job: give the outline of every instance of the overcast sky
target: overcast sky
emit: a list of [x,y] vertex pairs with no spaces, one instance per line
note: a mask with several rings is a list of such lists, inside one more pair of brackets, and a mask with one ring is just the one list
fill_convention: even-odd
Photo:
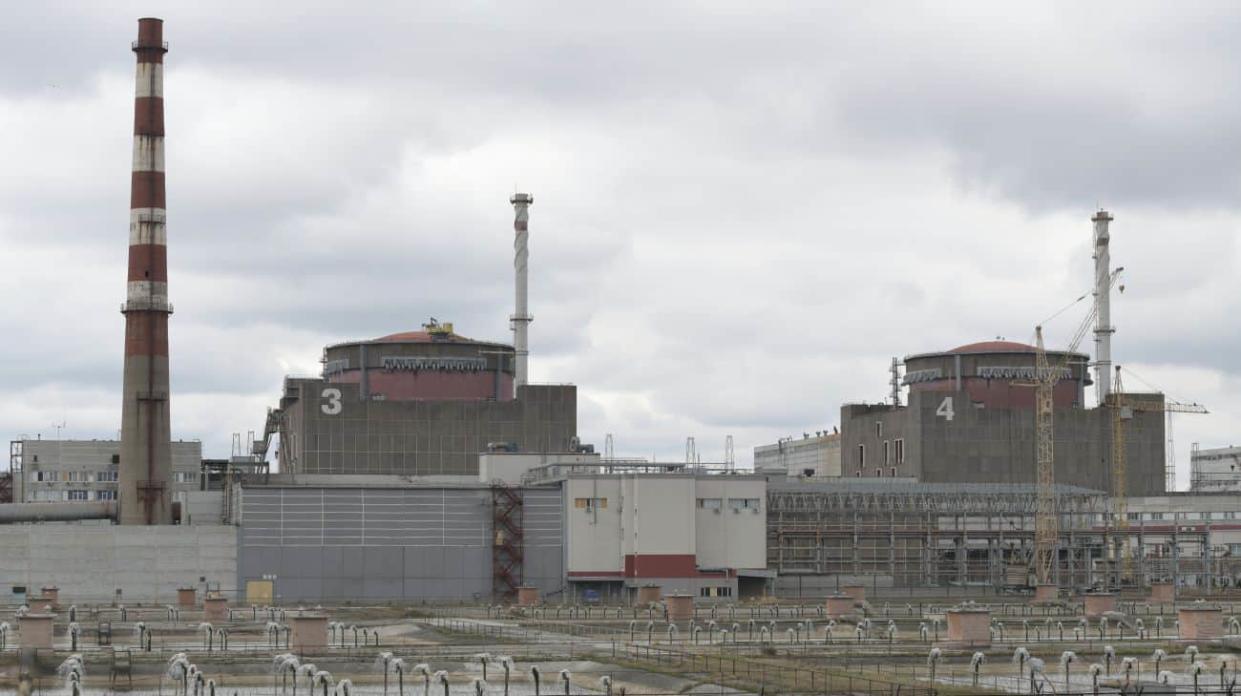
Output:
[[[837,424],[841,402],[884,399],[890,358],[997,337],[1029,341],[1036,323],[1087,290],[1091,281],[1091,213],[1102,205],[1113,213],[1113,261],[1126,267],[1126,291],[1114,304],[1116,360],[1175,398],[1204,402],[1213,414],[1176,419],[1178,458],[1187,481],[1189,446],[1241,443],[1241,390],[1234,363],[1241,348],[1241,82],[1241,6],[1234,3],[834,3],[660,1],[648,3],[251,3],[17,3],[0,25],[0,233],[4,246],[0,428],[5,434],[80,437],[114,437],[119,424],[134,58],[129,49],[140,15],[165,18],[167,147],[174,434],[203,440],[207,456],[227,456],[233,431],[260,430],[287,373],[316,373],[323,344],[414,329],[432,315],[474,338],[508,341],[512,307],[511,192],[531,190],[531,367],[533,380],[579,384],[579,433],[599,446],[613,432],[617,454],[678,457],[692,434],[704,459],[719,459],[729,433],[744,465],[755,445]],[[1048,325],[1049,342],[1062,347],[1086,310],[1083,303]]]

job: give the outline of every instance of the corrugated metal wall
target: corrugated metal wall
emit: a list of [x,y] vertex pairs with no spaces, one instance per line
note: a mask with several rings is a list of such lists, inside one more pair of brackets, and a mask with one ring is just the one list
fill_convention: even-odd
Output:
[[[485,488],[388,488],[260,487],[243,489],[239,586],[251,579],[275,576],[277,598],[284,601],[403,600],[440,600],[489,598],[492,586],[491,569],[492,516],[490,491]],[[523,489],[525,541],[524,579],[547,595],[563,588],[563,532],[560,488],[527,488]]]

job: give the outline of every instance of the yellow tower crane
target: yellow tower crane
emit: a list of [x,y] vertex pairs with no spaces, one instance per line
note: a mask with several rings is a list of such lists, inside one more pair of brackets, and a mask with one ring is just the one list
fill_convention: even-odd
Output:
[[[1096,298],[1087,314],[1078,326],[1060,362],[1052,367],[1046,352],[1041,325],[1036,327],[1036,358],[1035,381],[1026,385],[1035,387],[1036,450],[1037,496],[1035,512],[1035,540],[1034,563],[1037,585],[1053,585],[1059,530],[1059,521],[1055,498],[1054,451],[1054,388],[1068,369],[1068,364],[1092,326],[1098,313],[1098,298]],[[1109,289],[1117,282],[1121,269],[1116,269],[1109,278]],[[1089,295],[1083,295],[1068,306],[1075,304]]]
[[1200,404],[1165,399],[1160,401],[1131,399],[1126,395],[1122,380],[1121,366],[1117,365],[1115,369],[1114,390],[1109,399],[1108,405],[1112,410],[1112,488],[1113,546],[1119,542],[1119,558],[1121,569],[1118,586],[1132,580],[1132,557],[1128,541],[1128,507],[1127,482],[1126,429],[1135,412],[1180,413],[1207,414],[1208,410]]

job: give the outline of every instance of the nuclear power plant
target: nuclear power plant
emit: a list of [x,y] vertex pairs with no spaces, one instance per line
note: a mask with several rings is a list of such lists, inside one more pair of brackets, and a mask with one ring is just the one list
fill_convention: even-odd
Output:
[[[72,688],[106,661],[109,682],[138,675],[138,690],[157,694],[169,677],[176,693],[215,693],[186,652],[205,650],[234,685],[260,672],[263,690],[307,683],[324,691],[380,678],[359,674],[338,683],[323,667],[356,673],[362,653],[379,645],[385,691],[393,675],[484,696],[489,659],[509,694],[513,658],[463,653],[463,635],[492,651],[541,644],[550,652],[520,656],[567,664],[574,652],[630,670],[701,674],[738,692],[933,693],[942,685],[988,693],[1033,690],[1041,672],[1024,664],[1010,684],[996,674],[987,692],[981,666],[989,650],[1014,651],[1015,640],[1048,649],[1136,653],[1177,639],[1231,651],[1222,634],[1241,634],[1217,606],[1241,585],[1241,486],[1226,468],[1230,450],[1195,450],[1193,491],[1177,492],[1169,452],[1171,414],[1205,414],[1206,408],[1153,392],[1129,392],[1114,358],[1111,300],[1122,271],[1111,261],[1111,213],[1093,214],[1094,290],[1072,307],[1080,322],[1064,346],[1048,348],[1040,325],[1032,343],[964,336],[959,347],[916,346],[890,364],[885,401],[822,405],[826,429],[756,445],[753,471],[701,460],[688,446],[685,461],[662,462],[598,451],[578,433],[578,386],[530,380],[531,193],[513,193],[513,343],[469,338],[494,331],[430,316],[418,327],[399,318],[363,336],[342,336],[322,349],[318,376],[289,375],[229,457],[207,458],[199,442],[178,440],[172,417],[165,161],[163,21],[147,17],[138,22],[132,172],[119,440],[13,439],[8,474],[0,480],[0,590],[13,598],[1,604],[0,688],[60,669]],[[798,672],[795,663],[882,651],[891,664]],[[978,651],[966,671],[936,675],[937,660],[955,650]],[[392,651],[425,649],[444,665],[409,667]],[[684,693],[689,680],[653,690],[631,673],[630,693]],[[611,693],[617,673],[609,666],[588,693]],[[265,671],[243,667],[256,654],[275,666]],[[563,693],[584,688],[563,667]],[[9,630],[20,636],[13,661],[5,653]],[[1238,665],[1222,656],[1221,680]],[[536,696],[543,676],[529,669]],[[1093,356],[1080,345],[1093,333]]]

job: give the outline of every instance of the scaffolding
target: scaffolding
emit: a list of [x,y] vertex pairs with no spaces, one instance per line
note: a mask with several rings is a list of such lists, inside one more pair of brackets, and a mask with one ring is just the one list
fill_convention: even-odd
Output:
[[[1035,547],[1036,487],[1031,484],[939,484],[862,481],[773,487],[768,492],[768,567],[783,575],[855,577],[874,576],[888,578],[895,587],[979,586],[998,589],[1031,587]],[[1210,545],[1209,525],[1177,522],[1115,524],[1108,497],[1100,491],[1060,485],[1053,488],[1059,526],[1050,580],[1062,587],[1123,589],[1122,573],[1108,549],[1121,542],[1130,547],[1134,565],[1131,582],[1165,579],[1195,584],[1234,585],[1241,574],[1241,561]]]

